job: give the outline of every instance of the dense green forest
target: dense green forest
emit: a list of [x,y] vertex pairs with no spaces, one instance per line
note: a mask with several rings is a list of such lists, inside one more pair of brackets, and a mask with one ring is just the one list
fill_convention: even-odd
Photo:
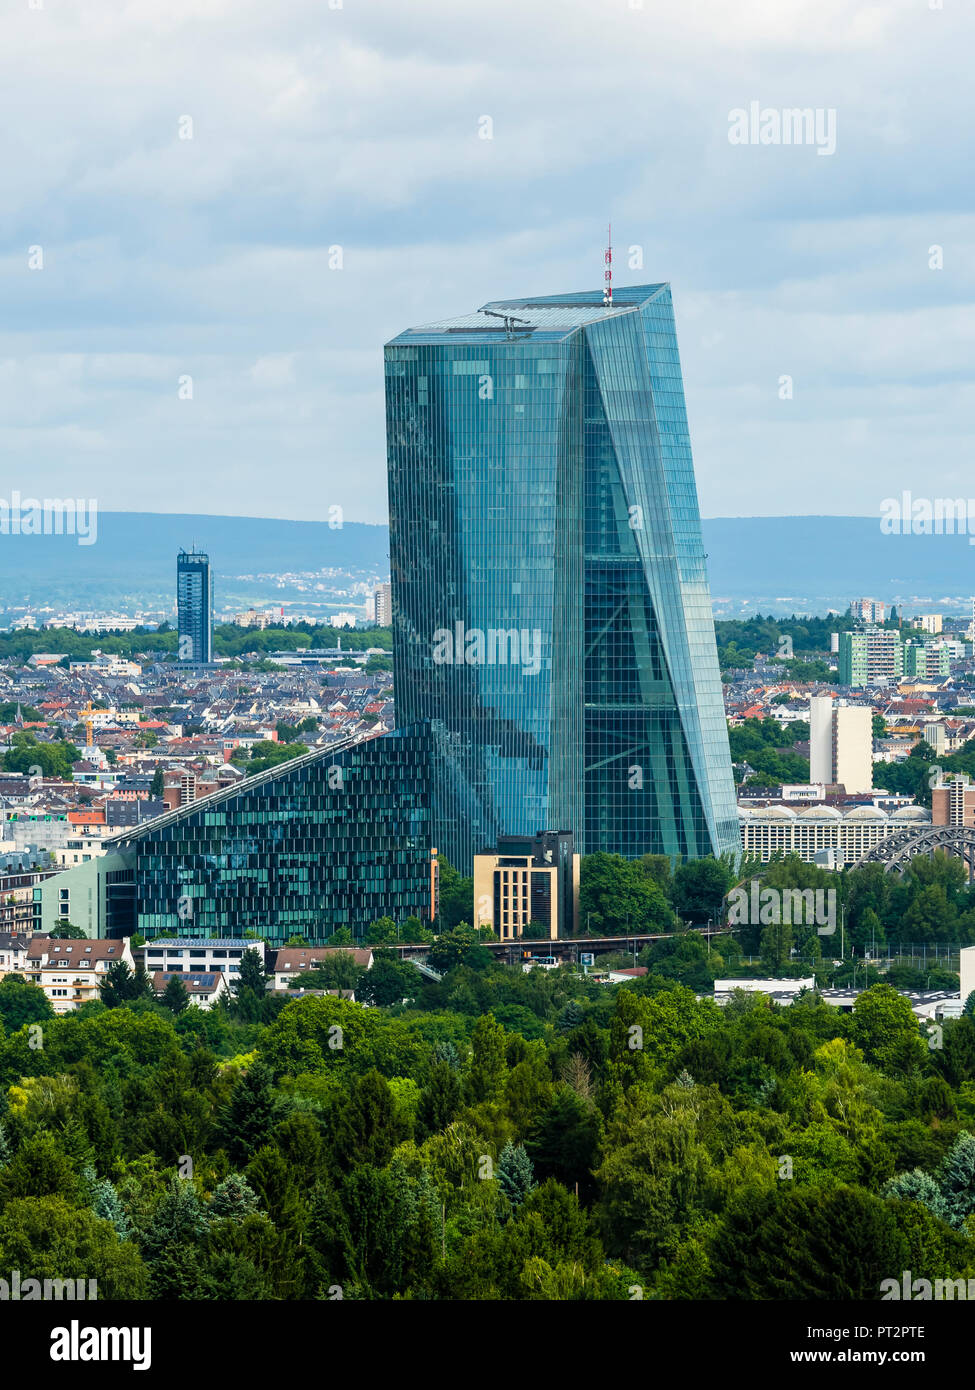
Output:
[[783,664],[789,677],[799,681],[830,680],[828,657],[831,633],[851,629],[855,623],[848,612],[844,616],[775,618],[759,615],[741,620],[716,620],[715,631],[721,672],[733,669],[751,669],[755,657],[760,654]]
[[969,1277],[975,1272],[975,1020],[946,1023],[938,1048],[921,1032],[904,998],[878,984],[845,1016],[811,995],[783,1010],[741,994],[723,1009],[656,967],[630,987],[599,986],[565,969],[527,974],[474,955],[436,983],[381,955],[374,968],[400,972],[395,1003],[366,1006],[335,997],[263,998],[253,961],[233,1004],[203,1014],[173,991],[169,1009],[144,997],[144,982],[116,973],[105,998],[57,1020],[39,989],[9,977],[0,984],[0,1266],[42,1277],[96,1277],[100,1298],[197,1299],[877,1299],[882,1279]]

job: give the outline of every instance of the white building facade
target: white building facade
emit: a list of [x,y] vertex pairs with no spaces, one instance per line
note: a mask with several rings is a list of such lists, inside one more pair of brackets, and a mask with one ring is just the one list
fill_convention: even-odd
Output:
[[834,807],[823,806],[809,807],[796,811],[786,806],[768,806],[754,809],[738,806],[743,852],[764,862],[793,854],[807,862],[815,862],[817,853],[832,850],[837,866],[853,864],[890,835],[915,825],[919,827],[931,824],[930,812],[921,807],[909,806],[888,814],[877,807],[861,806],[844,813]]

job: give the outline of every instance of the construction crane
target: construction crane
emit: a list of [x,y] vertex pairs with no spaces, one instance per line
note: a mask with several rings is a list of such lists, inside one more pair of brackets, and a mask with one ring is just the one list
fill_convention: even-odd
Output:
[[93,730],[93,721],[91,717],[94,711],[90,696],[86,706],[79,710],[79,722],[83,722],[85,729],[85,744],[86,748],[90,748],[94,746]]

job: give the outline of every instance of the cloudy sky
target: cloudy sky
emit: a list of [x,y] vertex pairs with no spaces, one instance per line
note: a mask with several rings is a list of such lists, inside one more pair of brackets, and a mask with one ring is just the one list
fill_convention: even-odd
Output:
[[[613,221],[618,283],[672,281],[703,515],[877,514],[880,500],[905,488],[917,495],[975,495],[970,455],[975,363],[972,73],[975,14],[968,0],[886,0],[174,0],[14,0],[5,9],[0,65],[6,169],[0,212],[0,493],[97,497],[100,508],[324,519],[339,504],[348,520],[386,520],[381,344],[410,324],[467,312],[492,298],[598,287],[607,220]],[[729,112],[760,107],[835,111],[835,154],[806,145],[729,143]]]

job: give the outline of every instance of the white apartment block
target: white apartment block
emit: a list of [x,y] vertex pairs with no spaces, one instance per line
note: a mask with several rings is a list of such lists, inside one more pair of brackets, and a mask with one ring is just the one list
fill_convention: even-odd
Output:
[[845,786],[846,793],[855,794],[872,790],[873,783],[872,730],[872,709],[868,706],[852,705],[843,700],[835,705],[831,696],[815,696],[810,699],[810,782]]
[[377,626],[386,627],[391,626],[392,620],[391,597],[391,583],[377,585],[374,596],[374,615]]
[[[64,868],[70,868],[105,855],[106,850],[100,838],[85,836],[68,840],[64,847],[54,847],[51,851],[55,863]],[[105,831],[107,827],[92,827],[100,832]],[[115,827],[109,827],[107,832],[111,834]]]
[[227,975],[229,985],[239,976],[241,958],[246,950],[257,949],[263,965],[266,957],[266,943],[261,939],[254,940],[239,938],[160,938],[146,943],[137,953],[150,974],[162,973],[222,973]]

